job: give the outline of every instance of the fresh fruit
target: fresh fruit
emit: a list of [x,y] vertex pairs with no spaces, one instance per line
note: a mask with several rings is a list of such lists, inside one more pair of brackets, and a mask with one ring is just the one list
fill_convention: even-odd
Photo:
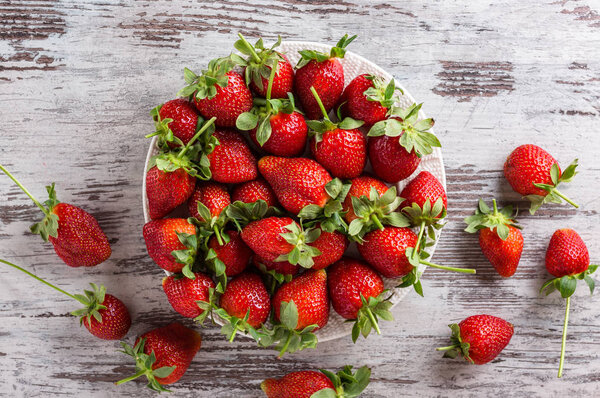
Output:
[[252,106],[252,96],[241,75],[232,70],[234,64],[229,57],[214,59],[209,62],[208,69],[202,71],[202,75],[197,75],[186,67],[184,71],[184,77],[187,84],[178,94],[184,97],[192,96],[196,106],[201,115],[207,118],[217,117],[215,124],[220,127],[234,127],[237,117],[241,114],[250,110]]
[[262,157],[258,162],[258,169],[267,181],[275,193],[279,202],[285,209],[294,214],[298,214],[305,206],[312,204],[322,207],[328,202],[329,196],[325,188],[326,184],[331,181],[331,177],[327,171],[318,163],[312,159],[304,158],[286,158],[270,156]]
[[168,101],[162,105],[155,107],[150,113],[154,120],[156,129],[154,133],[147,135],[146,139],[157,135],[159,138],[158,146],[162,148],[172,148],[178,146],[185,146],[193,137],[196,134],[199,121],[198,113],[194,105],[187,100],[181,98]]
[[[403,211],[407,212],[410,217],[414,215],[406,208],[413,208],[422,211],[413,217],[414,224],[418,225],[422,222],[431,223],[444,217],[447,207],[447,198],[446,193],[441,183],[429,171],[423,171],[410,181],[402,191],[400,196],[406,200],[402,203]],[[434,212],[432,208],[431,214],[426,214],[421,210],[425,209],[427,201],[434,207],[438,201],[441,201],[442,208]]]
[[[250,262],[253,252],[244,242],[239,232],[234,230],[229,230],[225,232],[228,237],[228,241],[220,245],[217,236],[212,236],[208,243],[209,253],[207,256],[207,261],[221,261],[224,274],[229,277],[237,275],[244,271]],[[220,272],[215,271],[218,277]],[[212,249],[213,253],[210,252]]]
[[350,118],[345,118],[339,123],[333,123],[329,118],[321,100],[313,86],[311,90],[323,114],[323,121],[317,121],[315,120],[307,122],[310,128],[311,140],[309,144],[313,157],[335,177],[344,178],[354,178],[359,176],[363,171],[366,161],[366,140],[362,132],[358,128],[364,123]]
[[371,372],[369,368],[365,366],[360,368],[356,372],[352,372],[352,366],[346,366],[336,374],[326,370],[314,371],[300,371],[290,373],[279,379],[266,379],[261,384],[261,388],[268,398],[312,398],[310,397],[351,398],[358,397],[362,393],[369,383]]
[[343,207],[342,211],[347,213],[345,215],[345,219],[349,224],[358,217],[355,215],[352,204],[352,197],[360,198],[361,196],[370,197],[371,188],[375,189],[377,193],[381,196],[386,193],[389,188],[385,183],[368,175],[362,175],[351,180],[351,186],[343,203]]
[[0,258],[0,262],[19,270],[50,287],[83,304],[84,308],[71,312],[72,315],[80,317],[80,323],[93,335],[101,339],[108,340],[121,340],[127,333],[131,325],[131,320],[129,312],[123,302],[113,295],[107,294],[104,286],[98,286],[94,283],[90,283],[92,290],[85,290],[83,294],[71,294],[44,280],[23,268]]
[[185,219],[181,218],[153,220],[145,224],[143,228],[143,234],[148,253],[157,265],[167,271],[175,273],[182,272],[189,277],[193,277],[191,269],[195,261],[198,246],[196,236],[196,227]]
[[393,107],[390,112],[390,117],[374,124],[369,131],[368,154],[375,175],[387,182],[394,183],[405,179],[412,175],[420,163],[421,158],[432,153],[434,147],[442,147],[436,136],[428,130],[434,125],[433,119],[418,120],[418,114],[422,104],[414,104],[406,108]]
[[203,219],[198,211],[198,203],[202,203],[210,212],[213,217],[218,217],[221,213],[231,202],[230,196],[225,185],[212,182],[202,182],[198,181],[192,194],[188,201],[188,209],[191,216],[203,221]]
[[545,202],[562,203],[563,199],[576,208],[580,207],[557,189],[560,183],[570,182],[576,174],[577,158],[562,172],[557,162],[548,152],[536,145],[528,144],[517,147],[508,157],[504,165],[504,174],[514,191],[524,196],[531,201],[530,213],[534,214]]
[[15,182],[23,191],[41,210],[44,214],[44,219],[30,227],[32,233],[40,235],[45,242],[51,242],[57,255],[69,266],[74,267],[84,266],[89,267],[97,265],[108,259],[111,254],[111,249],[107,238],[95,218],[84,210],[70,204],[59,202],[56,196],[54,184],[46,187],[49,197],[43,204],[36,200],[32,195],[10,172],[0,165],[0,170]]
[[479,365],[485,364],[495,359],[500,352],[507,346],[514,332],[514,329],[512,324],[498,317],[487,315],[474,315],[465,319],[458,324],[448,325],[452,331],[452,345],[447,347],[441,347],[436,350],[445,351],[444,357],[454,358],[460,355],[470,362]]
[[203,321],[206,315],[202,316],[205,311],[198,304],[199,300],[211,304],[212,298],[210,290],[215,288],[215,284],[211,278],[206,274],[195,272],[192,279],[177,274],[173,274],[163,278],[162,282],[162,286],[169,302],[175,311],[187,318],[197,318],[198,321]]
[[257,175],[256,160],[246,143],[240,134],[230,130],[216,130],[213,135],[220,142],[208,156],[212,177],[215,181],[223,183],[239,183],[256,179]]
[[558,378],[562,377],[566,346],[567,329],[568,325],[570,305],[570,299],[577,287],[578,280],[584,280],[588,286],[592,295],[595,287],[595,281],[589,276],[597,270],[598,265],[590,265],[590,259],[588,250],[585,244],[577,232],[571,229],[566,228],[555,231],[549,243],[546,253],[545,263],[547,271],[556,278],[551,279],[544,283],[540,291],[545,291],[547,295],[555,290],[559,291],[562,297],[566,299],[566,307],[562,338],[561,351],[558,374]]
[[408,259],[406,252],[406,248],[413,248],[416,246],[418,237],[410,228],[402,227],[385,227],[382,230],[378,229],[368,233],[364,237],[364,242],[357,245],[358,250],[362,257],[376,270],[382,275],[387,278],[397,278],[407,275],[413,268]]
[[493,201],[493,211],[480,198],[478,208],[474,215],[468,217],[464,220],[468,225],[465,231],[471,233],[479,232],[479,243],[483,253],[501,276],[506,277],[512,276],[516,271],[521,255],[523,248],[523,237],[519,229],[520,228],[512,218],[513,210],[512,206],[508,206],[503,209],[498,210],[495,198]]
[[364,121],[365,125],[369,127],[376,123],[385,119],[389,109],[398,99],[396,92],[398,89],[402,94],[402,90],[396,88],[394,79],[391,79],[387,85],[382,78],[368,74],[361,74],[352,80],[345,89],[340,100],[342,115],[358,120]]
[[232,202],[239,201],[246,203],[251,203],[260,200],[264,200],[268,206],[276,206],[278,202],[274,192],[266,181],[260,177],[255,180],[236,185],[231,196]]
[[136,359],[136,374],[115,383],[119,385],[145,375],[148,380],[147,386],[151,389],[158,392],[170,392],[162,386],[177,382],[184,375],[201,345],[202,338],[197,332],[175,322],[163,327],[154,329],[140,336],[132,347],[123,342],[122,343],[124,353]]
[[379,335],[381,332],[378,325],[378,317],[387,320],[394,320],[390,310],[392,304],[385,297],[383,281],[375,271],[361,261],[349,258],[344,258],[331,266],[328,270],[328,288],[333,308],[343,318],[355,321],[352,333],[352,338],[355,343],[361,333],[366,338],[373,327]]
[[[317,239],[310,243],[307,244],[322,253],[312,258],[314,262],[312,268],[316,270],[323,269],[329,266],[342,258],[343,255],[348,246],[348,241],[344,234],[337,231],[329,232],[322,230]],[[320,225],[316,225],[316,229],[320,229]]]
[[312,50],[306,50],[300,51],[301,58],[296,67],[297,69],[294,85],[294,91],[300,100],[303,109],[308,119],[317,119],[321,116],[321,111],[311,91],[311,87],[314,87],[320,97],[327,113],[335,106],[342,94],[344,87],[344,74],[343,67],[337,58],[343,58],[346,51],[345,47],[354,40],[356,36],[349,37],[346,34],[331,50],[329,54],[327,54]]

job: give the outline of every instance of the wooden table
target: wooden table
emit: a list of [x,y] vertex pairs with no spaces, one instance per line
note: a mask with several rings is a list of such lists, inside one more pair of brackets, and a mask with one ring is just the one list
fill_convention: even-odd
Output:
[[[8,178],[0,176],[0,256],[25,266],[74,293],[86,287],[88,282],[104,283],[131,308],[134,324],[127,340],[147,330],[180,319],[165,299],[160,283],[163,272],[148,258],[142,237],[141,182],[148,141],[143,136],[154,129],[147,112],[155,105],[171,98],[183,84],[182,70],[185,65],[199,71],[211,57],[227,55],[238,31],[246,36],[334,42],[346,32],[360,35],[350,49],[372,60],[395,75],[436,119],[436,131],[443,143],[448,180],[449,220],[434,259],[449,266],[476,267],[479,273],[473,277],[432,270],[424,274],[425,299],[413,293],[393,310],[397,321],[383,325],[383,334],[353,345],[349,338],[321,344],[317,350],[308,350],[276,361],[272,351],[259,349],[244,339],[229,345],[214,327],[203,329],[204,345],[183,380],[172,387],[177,396],[228,397],[258,397],[260,380],[296,370],[318,368],[338,368],[347,363],[372,366],[373,376],[365,397],[438,396],[593,396],[600,386],[600,337],[599,302],[581,286],[573,301],[564,379],[556,379],[564,305],[559,296],[541,297],[537,291],[545,279],[544,252],[552,232],[559,227],[575,227],[587,243],[593,259],[600,261],[599,221],[600,81],[600,5],[589,0],[532,2],[514,1],[483,2],[463,1],[397,2],[348,0],[341,2],[261,1],[251,5],[243,1],[71,1],[13,0],[0,2],[0,160],[42,199],[46,183],[56,181],[61,200],[81,205],[96,216],[112,242],[113,256],[103,265],[89,269],[68,269],[27,227],[41,214]],[[94,340],[69,314],[76,303],[10,269],[0,270],[0,394],[12,397],[65,395],[87,397],[146,396],[142,382],[116,387],[111,383],[133,372],[129,358],[117,352],[119,343]],[[502,176],[503,160],[514,147],[524,143],[540,144],[565,165],[578,156],[582,170],[565,191],[582,205],[579,211],[565,205],[549,205],[534,216],[520,213],[526,243],[519,270],[512,279],[499,278],[482,255],[475,236],[464,233],[462,219],[471,213],[479,197],[526,205],[510,188]],[[514,323],[516,333],[507,349],[493,363],[480,367],[443,359],[433,349],[448,342],[448,324],[478,313],[493,313]]]

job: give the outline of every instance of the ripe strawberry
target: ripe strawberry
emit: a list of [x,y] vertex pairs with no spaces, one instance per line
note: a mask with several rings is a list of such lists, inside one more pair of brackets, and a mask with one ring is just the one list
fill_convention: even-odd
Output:
[[[311,267],[316,270],[323,269],[329,266],[342,258],[343,255],[348,246],[348,241],[345,235],[337,231],[329,232],[321,230],[319,237],[314,241],[308,244],[310,246],[318,250],[322,254],[313,257],[314,265]],[[315,229],[321,229],[321,225],[317,225]]]
[[510,277],[515,273],[520,259],[523,248],[523,237],[519,229],[520,228],[512,218],[512,206],[508,206],[499,211],[495,199],[493,201],[493,211],[480,199],[478,208],[474,215],[468,217],[464,220],[468,225],[465,231],[472,233],[479,232],[479,244],[484,254],[500,275],[504,277]]
[[265,49],[262,39],[259,39],[253,47],[240,33],[237,34],[241,39],[235,42],[234,47],[249,58],[244,59],[236,55],[232,55],[232,59],[239,65],[244,67],[244,74],[246,82],[250,87],[254,93],[262,97],[267,97],[268,78],[272,71],[272,65],[277,63],[276,72],[273,79],[271,94],[271,98],[286,98],[289,92],[292,92],[294,73],[293,67],[286,56],[274,50],[281,42],[281,38],[269,49]]
[[357,218],[352,206],[352,197],[360,198],[361,196],[370,197],[371,188],[374,188],[379,195],[382,195],[388,191],[389,187],[379,180],[367,175],[362,175],[351,180],[351,186],[343,203],[343,212],[347,212],[345,215],[346,222],[350,223]]
[[387,182],[394,183],[407,178],[414,172],[420,163],[421,157],[432,153],[434,147],[442,147],[436,136],[428,130],[434,125],[433,119],[418,120],[418,114],[422,104],[414,104],[406,108],[392,107],[388,119],[380,121],[374,124],[368,132],[369,142],[368,146],[369,158],[375,175]]
[[310,89],[314,87],[322,101],[327,113],[335,106],[342,94],[344,87],[344,74],[343,67],[337,58],[343,58],[346,51],[345,47],[357,37],[345,35],[331,50],[329,55],[312,50],[304,50],[299,52],[302,57],[296,67],[297,68],[296,77],[294,83],[294,92],[299,98],[306,115],[310,119],[316,119],[320,117],[321,111]]
[[231,198],[232,202],[239,201],[246,203],[252,203],[258,200],[264,200],[268,206],[276,206],[278,203],[275,194],[267,182],[260,177],[255,180],[243,183],[235,186]]
[[121,380],[115,384],[119,385],[144,375],[148,378],[148,388],[158,392],[170,392],[162,386],[177,382],[184,375],[201,345],[201,337],[199,333],[175,322],[163,327],[154,329],[140,336],[137,340],[133,348],[125,343],[121,343],[124,349],[122,352],[136,359],[136,374]]
[[222,244],[219,244],[217,236],[212,236],[208,243],[208,249],[214,251],[214,254],[208,255],[209,259],[212,257],[221,261],[224,267],[224,274],[229,277],[237,275],[244,271],[250,262],[253,252],[244,242],[239,232],[231,230],[225,232],[228,236],[228,241]]
[[184,78],[188,85],[177,94],[184,97],[193,96],[197,108],[201,115],[207,118],[217,117],[216,125],[220,127],[234,127],[237,117],[241,114],[250,110],[252,106],[252,96],[241,75],[232,70],[234,64],[230,58],[220,58],[209,61],[208,70],[203,70],[199,76],[187,68],[185,68]]
[[201,315],[205,312],[198,304],[199,300],[210,304],[212,299],[209,289],[215,289],[215,284],[211,278],[207,275],[202,273],[193,273],[194,278],[192,279],[175,274],[163,278],[162,282],[162,286],[169,302],[175,311],[187,318],[197,318],[197,320],[202,321]]
[[49,197],[43,204],[34,198],[29,192],[13,175],[0,164],[0,169],[20,187],[41,210],[44,214],[44,219],[30,227],[32,233],[40,235],[45,242],[51,242],[57,255],[69,266],[74,267],[84,266],[88,267],[97,265],[108,259],[111,254],[111,249],[107,238],[95,218],[84,210],[78,207],[57,201],[54,184],[46,187]]
[[[361,74],[352,80],[345,89],[340,100],[342,115],[358,120],[364,121],[365,125],[369,127],[376,123],[385,119],[389,109],[398,99],[396,92],[395,82],[392,78],[387,86],[382,78],[368,74]],[[403,91],[398,89],[401,93]]]
[[93,290],[84,290],[84,294],[73,295],[42,279],[21,267],[0,258],[0,262],[23,272],[50,287],[83,304],[84,308],[71,312],[72,315],[80,317],[80,324],[84,325],[91,334],[101,339],[108,340],[121,340],[127,333],[131,325],[131,318],[128,310],[121,300],[110,294],[106,294],[106,290],[104,286],[98,287],[95,283],[90,283]]
[[562,173],[560,167],[555,159],[547,152],[541,148],[535,145],[528,144],[517,147],[508,157],[504,165],[504,174],[514,191],[526,197],[531,201],[530,213],[534,214],[536,210],[544,204],[549,202],[556,203],[562,203],[562,199],[578,209],[579,206],[561,193],[557,188],[561,182],[570,182],[576,174],[576,168],[578,164],[578,160],[573,161]]
[[371,372],[369,368],[365,366],[352,373],[352,366],[346,366],[336,374],[329,371],[323,370],[319,372],[313,371],[302,371],[290,373],[279,379],[266,379],[261,384],[261,388],[265,393],[268,398],[296,398],[325,397],[344,397],[351,398],[360,396],[369,383]]
[[449,325],[452,331],[452,341],[453,345],[436,349],[440,351],[445,351],[444,357],[454,358],[460,354],[464,358],[474,364],[481,365],[489,362],[496,358],[499,353],[507,346],[514,332],[514,329],[512,324],[500,318],[489,315],[474,315],[465,319],[458,324],[453,324]]
[[181,98],[168,101],[162,105],[155,107],[150,113],[154,120],[156,129],[154,133],[147,135],[146,138],[157,136],[159,137],[159,147],[163,147],[172,148],[178,146],[184,146],[193,138],[196,133],[199,119],[197,110],[194,105],[187,100]]
[[195,260],[197,250],[196,227],[183,218],[173,218],[167,219],[153,220],[144,225],[143,234],[148,253],[158,266],[172,273],[183,272],[190,276],[191,270]]
[[386,227],[382,230],[378,229],[369,233],[364,236],[364,242],[358,244],[358,251],[365,260],[382,275],[387,278],[396,278],[404,276],[410,273],[413,268],[406,254],[406,249],[415,247],[418,239],[416,234],[411,229],[404,227]]
[[320,207],[324,207],[329,198],[325,187],[331,180],[331,176],[320,164],[313,160],[305,158],[286,158],[267,156],[260,159],[258,163],[258,169],[270,185],[275,193],[280,203],[284,208],[292,213],[297,214],[306,206],[310,204],[314,204]]
[[215,130],[214,137],[220,142],[208,156],[210,163],[210,168],[213,180],[223,183],[239,183],[256,179],[257,175],[256,160],[241,135],[233,131],[227,130]]
[[430,225],[445,217],[447,206],[447,197],[443,186],[429,171],[422,171],[412,180],[406,186],[399,195],[406,200],[402,204],[403,212],[407,214],[413,223],[413,225]]
[[595,281],[589,276],[597,270],[598,265],[590,265],[590,261],[588,249],[582,239],[574,230],[565,228],[555,231],[551,239],[546,252],[545,265],[549,273],[555,277],[547,281],[539,291],[544,291],[548,294],[555,290],[559,291],[562,297],[566,299],[566,308],[562,340],[561,353],[559,365],[558,378],[562,376],[565,354],[568,320],[570,305],[570,299],[577,287],[577,281],[583,279],[587,284],[592,295],[595,287]]
[[188,201],[188,209],[191,216],[196,218],[199,220],[203,220],[198,211],[198,203],[201,203],[207,207],[213,217],[218,217],[221,213],[231,202],[231,200],[226,186],[222,184],[211,182],[202,182],[198,181],[192,195]]

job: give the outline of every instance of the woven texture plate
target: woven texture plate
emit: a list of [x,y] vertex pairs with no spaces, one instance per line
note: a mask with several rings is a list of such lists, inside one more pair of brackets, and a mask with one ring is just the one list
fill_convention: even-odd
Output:
[[[387,81],[394,77],[375,64],[358,55],[348,51],[340,61],[344,67],[345,87],[353,79],[360,74],[367,73],[383,77]],[[424,170],[431,172],[442,184],[446,190],[446,179],[442,155],[440,148],[434,148],[433,153],[422,158],[419,166],[413,175],[397,184],[398,192],[402,190],[407,183],[419,173]],[[329,322],[324,328],[316,332],[319,342],[331,340],[350,335],[353,323],[348,323],[331,308]],[[308,42],[287,41],[282,43],[278,50],[286,54],[293,66],[300,58],[298,50],[311,49],[329,53],[331,46],[318,43]],[[398,285],[398,280],[384,278],[386,288],[392,294],[390,300],[394,306],[410,292],[413,288],[398,289],[394,287]],[[408,106],[415,102],[413,98],[401,84],[396,81],[396,86],[402,89],[404,93],[400,98],[398,105],[404,107]],[[150,221],[146,193],[145,174],[144,172],[142,199],[145,223]],[[144,170],[147,171],[150,158],[158,152],[156,146],[157,136],[151,142],[147,156]],[[353,243],[348,250],[348,254],[357,256],[357,251]],[[436,245],[429,247],[428,252],[433,255]],[[418,114],[420,119],[427,118],[422,111]],[[385,321],[381,325],[385,334]],[[439,231],[437,231],[438,237],[436,244],[439,240]],[[222,320],[216,319],[220,325]],[[366,170],[370,171],[370,164]]]

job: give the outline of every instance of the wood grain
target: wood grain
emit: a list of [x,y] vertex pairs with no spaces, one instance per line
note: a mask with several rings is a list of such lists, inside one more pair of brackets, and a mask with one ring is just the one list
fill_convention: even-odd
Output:
[[[600,6],[591,0],[470,2],[465,1],[397,2],[347,0],[343,2],[286,0],[277,1],[100,1],[0,0],[0,161],[41,199],[45,184],[56,181],[61,200],[80,205],[96,216],[111,240],[114,253],[108,262],[92,269],[68,269],[39,238],[26,231],[40,214],[8,179],[0,176],[0,257],[14,261],[76,293],[90,282],[103,283],[130,307],[135,322],[128,338],[180,318],[171,310],[160,287],[162,272],[148,259],[142,238],[141,179],[148,142],[142,136],[153,129],[147,112],[155,105],[171,98],[183,84],[182,67],[203,68],[211,57],[228,55],[237,32],[256,37],[334,42],[346,32],[360,35],[350,49],[372,60],[395,75],[436,119],[436,131],[443,143],[448,180],[449,220],[434,259],[449,266],[476,267],[479,273],[473,277],[432,270],[424,274],[425,299],[412,294],[393,311],[397,321],[383,325],[383,334],[354,345],[348,340],[337,340],[277,361],[271,351],[258,349],[245,340],[228,345],[215,328],[203,329],[204,345],[183,380],[172,387],[178,397],[258,397],[260,380],[303,368],[338,368],[347,363],[372,366],[373,380],[364,397],[447,396],[595,396],[600,382],[600,325],[597,301],[581,289],[573,300],[565,376],[556,380],[564,302],[559,297],[540,297],[536,291],[547,277],[542,261],[549,237],[559,226],[578,229],[597,263],[600,253],[599,233],[600,135],[596,134],[600,117]],[[76,304],[6,268],[0,272],[0,395],[13,397],[58,395],[96,397],[136,396],[143,392],[143,382],[116,387],[111,383],[133,371],[133,365],[118,351],[119,345],[95,340],[68,315]],[[540,144],[565,165],[578,156],[582,171],[564,191],[583,206],[578,210],[556,205],[546,206],[534,216],[521,212],[526,245],[517,275],[507,280],[496,275],[478,249],[476,237],[462,232],[462,221],[480,197],[527,206],[506,184],[501,171],[505,157],[515,146],[528,142]],[[476,313],[492,313],[515,323],[516,333],[510,345],[495,362],[481,367],[440,359],[434,348],[447,342],[447,324]]]

